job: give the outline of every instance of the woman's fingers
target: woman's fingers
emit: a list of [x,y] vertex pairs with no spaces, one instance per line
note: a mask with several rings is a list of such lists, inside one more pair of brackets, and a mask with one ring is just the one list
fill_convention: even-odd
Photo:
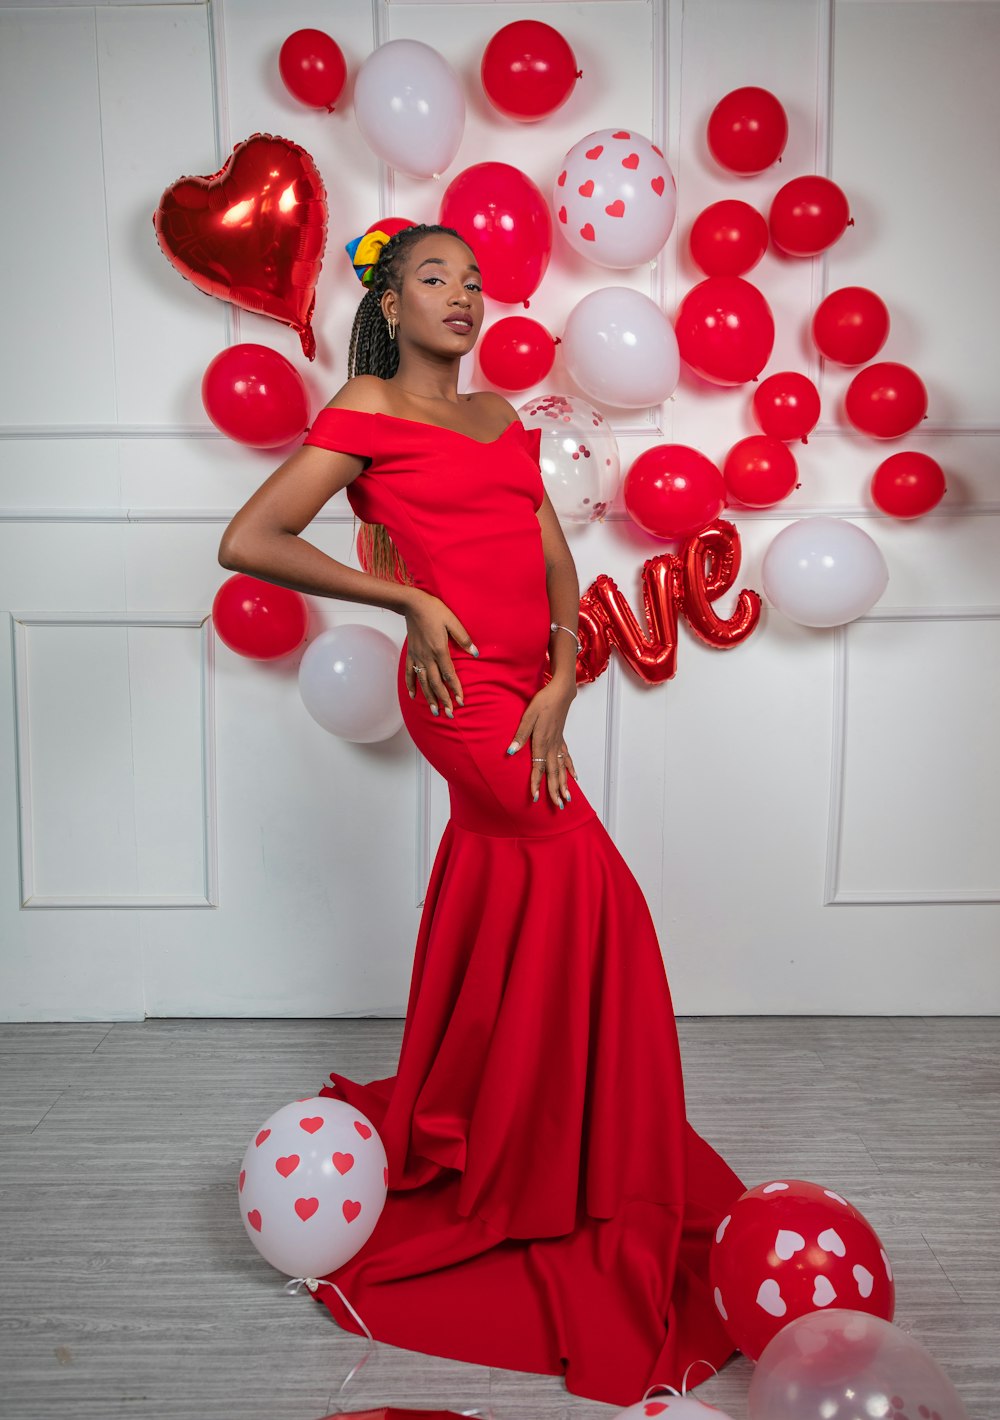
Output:
[[525,713],[522,717],[511,743],[507,750],[507,754],[512,755],[518,752],[530,737],[536,716]]
[[443,684],[447,686],[456,703],[461,706],[464,702],[461,684],[450,656],[446,652],[439,660],[438,664],[439,672]]
[[408,656],[405,664],[404,677],[408,694],[411,699],[415,698],[416,688],[416,673],[414,669],[412,658]]
[[448,631],[452,638],[466,651],[474,657],[478,657],[479,651],[472,641],[463,624],[452,614],[447,626]]

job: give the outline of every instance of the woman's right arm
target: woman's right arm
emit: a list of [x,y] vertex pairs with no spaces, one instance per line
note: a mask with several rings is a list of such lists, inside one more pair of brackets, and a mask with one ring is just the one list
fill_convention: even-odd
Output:
[[427,667],[419,682],[435,714],[440,705],[450,717],[454,701],[462,703],[461,686],[448,649],[449,638],[476,654],[467,630],[439,599],[417,588],[356,570],[333,558],[299,536],[325,504],[363,471],[366,460],[356,455],[305,445],[294,452],[254,493],[228,523],[220,543],[218,559],[221,566],[308,594],[368,604],[394,611],[406,617],[408,642],[407,683],[412,698],[416,686],[411,663]]

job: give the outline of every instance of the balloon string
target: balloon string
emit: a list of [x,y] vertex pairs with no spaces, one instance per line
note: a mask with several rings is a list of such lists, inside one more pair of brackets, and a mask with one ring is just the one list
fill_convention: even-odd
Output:
[[680,1398],[687,1397],[687,1379],[692,1368],[700,1364],[705,1364],[717,1375],[718,1371],[711,1363],[703,1359],[698,1359],[689,1363],[683,1375],[681,1388],[679,1392],[675,1387],[665,1384],[655,1383],[648,1387],[641,1400],[646,1401],[652,1391],[666,1391]]
[[284,1291],[290,1295],[296,1295],[304,1285],[314,1295],[320,1286],[330,1286],[337,1293],[347,1310],[362,1329],[369,1343],[364,1356],[352,1368],[339,1387],[338,1394],[342,1394],[353,1378],[377,1350],[377,1343],[369,1328],[348,1300],[338,1285],[325,1279],[305,1278],[294,1278],[284,1284]]

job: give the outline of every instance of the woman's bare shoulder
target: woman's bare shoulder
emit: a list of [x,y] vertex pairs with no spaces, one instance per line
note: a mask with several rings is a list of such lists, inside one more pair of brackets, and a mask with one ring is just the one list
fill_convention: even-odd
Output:
[[478,391],[470,397],[485,414],[493,415],[503,426],[515,421],[520,417],[517,410],[501,395],[493,391]]
[[346,410],[364,413],[389,413],[385,387],[386,381],[377,376],[364,374],[352,377],[336,392],[325,408]]

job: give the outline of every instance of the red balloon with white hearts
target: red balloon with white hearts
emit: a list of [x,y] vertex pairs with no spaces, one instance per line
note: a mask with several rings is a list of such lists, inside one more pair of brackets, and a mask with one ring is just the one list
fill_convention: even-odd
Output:
[[293,1277],[319,1278],[340,1267],[358,1252],[373,1232],[385,1202],[388,1179],[387,1159],[381,1139],[369,1118],[345,1102],[324,1097],[311,1097],[282,1106],[255,1132],[246,1149],[237,1181],[240,1214],[251,1242],[270,1264]]
[[629,129],[598,129],[579,141],[566,154],[553,187],[552,207],[557,227],[572,248],[595,263],[617,269],[627,269],[652,260],[664,246],[672,230],[676,213],[676,184],[662,151],[647,138]]
[[891,1263],[874,1228],[852,1204],[835,1191],[807,1181],[788,1179],[767,1182],[745,1191],[718,1225],[710,1255],[710,1277],[716,1307],[735,1345],[754,1361],[782,1327],[799,1316],[832,1307],[863,1311],[891,1322],[895,1297]]

